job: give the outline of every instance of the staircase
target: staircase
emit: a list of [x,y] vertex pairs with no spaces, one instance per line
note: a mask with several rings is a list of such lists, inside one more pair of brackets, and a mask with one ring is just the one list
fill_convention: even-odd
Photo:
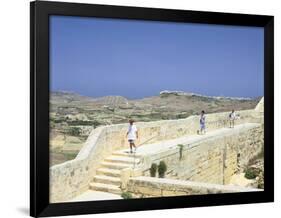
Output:
[[93,179],[93,182],[90,183],[90,189],[98,191],[107,192],[120,195],[122,193],[121,186],[121,170],[127,168],[135,168],[133,167],[140,163],[140,158],[141,156],[137,154],[131,154],[127,152],[129,151],[121,150],[123,151],[118,151],[114,152],[111,156],[105,159],[101,164],[101,168],[98,169]]

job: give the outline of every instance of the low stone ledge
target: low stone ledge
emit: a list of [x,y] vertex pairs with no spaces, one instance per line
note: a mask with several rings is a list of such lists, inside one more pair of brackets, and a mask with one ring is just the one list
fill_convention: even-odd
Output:
[[257,189],[237,186],[229,185],[222,185],[197,182],[179,180],[162,178],[149,177],[145,177],[141,176],[141,177],[130,178],[127,187],[127,191],[131,192],[138,196],[145,197],[163,197],[168,196],[191,195],[198,195],[211,194],[226,193],[245,192],[264,191],[261,189]]

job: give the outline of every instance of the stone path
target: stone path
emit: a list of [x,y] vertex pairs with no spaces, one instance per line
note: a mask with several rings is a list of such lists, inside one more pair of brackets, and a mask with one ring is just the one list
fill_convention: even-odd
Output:
[[[220,137],[223,135],[230,135],[236,132],[249,130],[250,129],[256,127],[257,127],[261,124],[255,123],[247,123],[243,124],[237,125],[233,128],[223,128],[216,130],[210,131],[203,135],[193,135],[185,136],[174,139],[150,144],[146,144],[141,146],[137,148],[137,150],[136,154],[142,156],[144,155],[158,153],[164,150],[168,149],[173,148],[179,144],[188,145],[192,146],[192,144],[205,140],[209,140],[214,138],[216,137]],[[124,150],[119,151],[119,153],[125,153],[129,151],[128,149],[124,149]]]
[[119,195],[113,194],[112,193],[96,191],[89,190],[71,200],[68,202],[77,202],[86,201],[103,200],[108,200],[121,199],[123,198]]
[[240,186],[245,187],[253,187],[253,186],[256,182],[256,180],[254,179],[249,179],[245,178],[245,173],[240,173],[238,174],[234,174],[231,178],[229,184],[232,185]]

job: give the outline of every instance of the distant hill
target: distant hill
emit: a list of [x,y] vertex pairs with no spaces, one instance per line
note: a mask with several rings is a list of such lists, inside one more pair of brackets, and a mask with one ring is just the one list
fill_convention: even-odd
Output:
[[174,95],[181,96],[192,96],[197,97],[208,98],[220,100],[252,100],[251,98],[239,97],[235,97],[219,96],[211,96],[203,95],[195,93],[189,92],[177,91],[173,91],[165,90],[160,92],[160,96]]
[[117,123],[125,122],[130,117],[140,121],[146,121],[164,119],[173,119],[182,118],[199,113],[204,110],[208,113],[236,110],[253,109],[261,98],[249,99],[251,98],[206,96],[198,94],[179,91],[162,91],[156,96],[147,97],[142,99],[128,99],[122,96],[107,96],[95,98],[84,96],[71,92],[55,92],[51,93],[50,104],[51,102],[51,112],[58,117],[69,115],[76,115],[73,117],[85,117],[82,119],[95,120],[102,124]]
[[91,101],[94,100],[90,97],[83,96],[78,94],[74,92],[64,91],[57,91],[55,92],[51,92],[50,96],[50,100],[52,104],[70,103],[73,102],[87,101]]

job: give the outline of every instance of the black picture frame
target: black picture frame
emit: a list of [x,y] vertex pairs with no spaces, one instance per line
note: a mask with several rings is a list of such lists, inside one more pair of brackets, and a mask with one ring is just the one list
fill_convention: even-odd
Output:
[[[101,5],[56,2],[36,1],[30,3],[30,115],[30,215],[35,217],[42,216],[53,216],[130,211],[208,206],[254,203],[269,202],[274,202],[274,81],[274,16],[268,16],[194,11],[147,8]],[[264,191],[260,192],[251,192],[171,197],[122,200],[95,201],[91,202],[57,203],[49,204],[49,79],[49,15],[78,16],[144,20],[178,22],[232,25],[264,27],[264,99],[265,103],[264,114],[264,169]]]

